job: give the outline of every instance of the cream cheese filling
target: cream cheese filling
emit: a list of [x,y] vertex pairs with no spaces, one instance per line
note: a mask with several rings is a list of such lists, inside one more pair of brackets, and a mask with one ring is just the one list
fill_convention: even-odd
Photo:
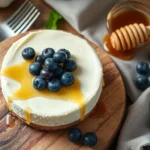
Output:
[[[27,35],[14,43],[8,51],[3,61],[2,68],[3,69],[10,66],[24,62],[21,54],[23,49],[27,47],[33,47],[36,51],[37,54],[41,54],[42,50],[48,47],[52,47],[56,51],[62,48],[68,49],[71,52],[72,56],[76,61],[78,66],[78,70],[76,75],[80,83],[80,89],[84,96],[86,103],[85,110],[85,115],[89,113],[93,108],[96,104],[99,98],[102,88],[102,76],[103,78],[102,68],[101,64],[96,54],[89,44],[84,40],[67,32],[48,30],[41,30],[43,31],[32,32]],[[21,118],[26,119],[24,112],[25,108],[28,107],[32,109],[31,116],[31,122],[39,125],[48,126],[59,126],[69,124],[80,119],[80,110],[79,106],[75,103],[71,101],[66,101],[62,99],[49,99],[42,97],[35,97],[23,101],[14,99],[11,104],[12,110],[20,116]],[[8,100],[8,96],[21,86],[20,83],[5,76],[1,76],[1,81],[2,91],[7,102]]]

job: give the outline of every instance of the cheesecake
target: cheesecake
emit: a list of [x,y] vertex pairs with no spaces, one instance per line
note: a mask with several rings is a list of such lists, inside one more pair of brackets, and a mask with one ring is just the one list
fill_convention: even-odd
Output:
[[[72,34],[65,32],[61,31],[49,30],[39,30],[41,31],[30,32],[25,36],[14,43],[12,45],[7,52],[5,56],[2,64],[1,73],[1,84],[2,92],[5,98],[8,109],[12,112],[13,115],[19,118],[30,126],[37,127],[35,128],[48,130],[65,128],[85,119],[90,113],[96,105],[99,99],[102,90],[103,78],[103,72],[101,63],[97,55],[93,49],[86,40]],[[35,77],[29,73],[29,68],[31,61],[24,60],[22,56],[22,51],[27,47],[32,47],[35,51],[36,55],[40,55],[45,48],[49,47],[53,48],[56,52],[60,49],[66,49],[70,51],[72,58],[76,61],[77,65],[77,69],[73,73],[75,77],[75,81],[73,85],[65,87],[65,86],[57,92],[53,92],[48,90],[39,91],[34,88],[32,83]]]

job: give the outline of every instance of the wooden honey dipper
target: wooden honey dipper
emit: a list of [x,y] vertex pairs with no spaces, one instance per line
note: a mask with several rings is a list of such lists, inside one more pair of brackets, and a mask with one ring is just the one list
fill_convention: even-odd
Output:
[[136,24],[127,25],[129,26],[122,27],[111,34],[110,39],[112,46],[112,47],[118,51],[122,51],[131,50],[129,49],[134,48],[143,43],[148,39],[150,32],[150,26],[145,26],[145,25],[141,23],[140,24],[134,23]]

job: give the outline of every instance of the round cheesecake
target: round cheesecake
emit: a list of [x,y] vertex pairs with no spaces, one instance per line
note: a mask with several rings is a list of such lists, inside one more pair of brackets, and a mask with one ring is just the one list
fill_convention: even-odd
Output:
[[[99,59],[97,55],[90,45],[87,42],[87,41],[69,33],[61,31],[45,30],[40,30],[42,31],[31,32],[25,36],[14,43],[10,48],[5,56],[2,64],[1,75],[1,83],[2,91],[9,108],[12,112],[16,116],[22,120],[27,122],[29,125],[41,127],[41,129],[58,129],[69,126],[79,121],[84,119],[91,111],[96,105],[99,99],[102,89],[102,85],[103,75],[102,66]],[[28,47],[32,47],[35,51],[37,55],[41,55],[42,51],[46,48],[53,48],[56,52],[60,49],[66,49],[70,51],[72,58],[77,62],[77,68],[74,73],[75,79],[78,83],[77,86],[73,84],[73,87],[65,87],[64,91],[47,93],[48,96],[41,91],[41,96],[39,93],[34,95],[32,91],[32,87],[25,82],[20,82],[23,80],[31,80],[31,84],[34,77],[27,75],[28,69],[25,65],[26,63],[22,56],[22,50]],[[12,96],[17,90],[21,89],[22,86],[24,86],[25,95],[17,95],[17,97]],[[8,75],[6,70],[9,70],[9,75]],[[20,65],[25,64],[21,67],[17,67]],[[11,77],[11,70],[13,75]],[[17,80],[15,79],[20,78]]]

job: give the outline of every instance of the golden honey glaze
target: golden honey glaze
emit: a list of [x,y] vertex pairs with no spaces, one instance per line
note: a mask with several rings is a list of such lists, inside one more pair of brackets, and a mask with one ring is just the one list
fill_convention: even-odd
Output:
[[[9,98],[8,96],[8,107],[10,111],[11,109],[10,105],[13,99],[14,100],[26,100],[30,98],[37,97],[44,97],[50,99],[48,100],[55,99],[61,99],[67,101],[71,101],[75,103],[77,103],[80,108],[80,119],[83,120],[84,118],[85,112],[86,102],[82,93],[80,89],[80,84],[78,80],[79,79],[75,79],[75,83],[72,85],[68,87],[63,86],[58,92],[52,92],[47,89],[43,90],[40,91],[35,89],[32,84],[32,80],[35,78],[29,72],[29,67],[31,63],[31,61],[23,61],[22,63],[7,67],[2,70],[1,73],[2,76],[5,76],[17,81],[21,84],[20,88],[15,91]],[[31,117],[30,113],[33,111],[28,107],[26,109],[25,107],[24,115],[25,113],[27,123],[29,124],[31,120],[30,115]],[[35,102],[36,104],[36,101]]]
[[[142,23],[146,26],[150,24],[150,22],[147,16],[141,12],[140,12],[137,10],[129,8],[130,9],[124,9],[114,15],[112,19],[111,17],[111,20],[106,20],[109,22],[109,26],[108,30],[110,31],[110,34],[118,29],[120,29],[120,28],[130,24],[138,23]],[[104,42],[109,51],[107,52],[110,54],[121,59],[128,60],[128,59],[132,59],[134,57],[137,50],[137,48],[125,51],[118,51],[114,49],[113,48],[110,41],[110,35],[107,34],[104,38],[103,44]]]
[[29,124],[30,124],[31,120],[31,115],[32,109],[28,106],[26,107],[25,108],[24,112],[26,119],[26,123]]

